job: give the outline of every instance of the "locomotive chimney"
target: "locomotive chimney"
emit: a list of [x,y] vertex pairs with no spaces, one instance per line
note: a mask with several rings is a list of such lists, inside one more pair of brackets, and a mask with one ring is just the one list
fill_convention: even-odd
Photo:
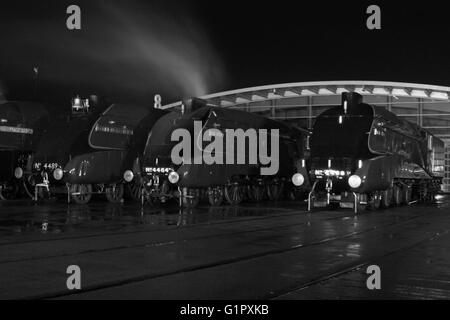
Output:
[[204,107],[208,105],[207,101],[202,99],[193,97],[193,98],[188,99],[183,101],[184,111],[184,112],[189,113],[200,108]]
[[343,92],[342,95],[342,105],[344,109],[344,113],[347,113],[347,111],[349,108],[356,107],[363,102],[361,101],[363,100],[361,95],[355,92]]

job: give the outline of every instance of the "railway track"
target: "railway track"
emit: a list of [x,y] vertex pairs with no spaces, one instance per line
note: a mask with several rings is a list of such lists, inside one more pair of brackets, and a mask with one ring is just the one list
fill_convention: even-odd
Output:
[[[422,217],[427,214],[419,214],[408,218],[395,221],[385,225],[373,225],[363,230],[351,232],[331,237],[308,243],[298,244],[287,247],[282,247],[257,253],[254,253],[242,256],[213,261],[208,263],[194,265],[158,273],[150,273],[134,277],[130,277],[112,281],[108,281],[103,283],[84,287],[83,290],[75,292],[60,291],[26,298],[37,299],[59,298],[81,294],[114,287],[118,287],[157,278],[173,276],[181,273],[185,273],[203,270],[250,260],[258,259],[269,256],[307,248],[320,245],[325,245],[331,242],[340,240],[375,231],[385,231],[389,228],[396,227]],[[320,281],[321,279],[316,280]]]
[[[292,293],[297,292],[308,289],[312,287],[320,284],[340,277],[349,273],[357,271],[364,267],[366,267],[376,262],[375,259],[367,259],[367,260],[349,267],[343,269],[339,271],[331,273],[331,274],[319,277],[306,283],[298,284],[288,288],[283,289],[265,296],[260,297],[260,299],[282,299]],[[449,233],[450,229],[446,229],[441,232],[436,233],[419,241],[418,241],[413,244],[387,253],[377,257],[377,261],[396,254],[412,249],[425,243],[431,241]]]

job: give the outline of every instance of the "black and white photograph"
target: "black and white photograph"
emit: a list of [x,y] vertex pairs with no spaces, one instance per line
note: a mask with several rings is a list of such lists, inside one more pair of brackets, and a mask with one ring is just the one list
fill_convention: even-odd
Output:
[[31,1],[17,0],[0,3],[0,300],[138,300],[177,301],[166,305],[171,316],[182,318],[275,317],[277,302],[300,308],[307,301],[364,300],[450,300],[450,14],[443,2],[313,1],[100,0],[84,1],[49,0]]

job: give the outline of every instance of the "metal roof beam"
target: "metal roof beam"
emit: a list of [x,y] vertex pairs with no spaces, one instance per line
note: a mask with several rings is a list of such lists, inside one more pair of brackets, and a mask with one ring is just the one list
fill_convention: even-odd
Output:
[[255,96],[258,98],[260,99],[258,100],[263,100],[268,99],[268,92],[266,91],[262,92],[264,91],[257,91],[252,93],[252,97]]
[[338,86],[327,86],[324,88],[333,94],[337,94]]
[[313,94],[317,94],[315,95],[319,94],[320,87],[318,86],[308,86],[310,87],[305,87],[304,89],[313,93]]
[[236,95],[236,101],[238,98],[243,99],[249,102],[253,101],[252,97],[252,93],[246,93],[242,92],[244,93],[240,93]]
[[290,91],[295,93],[296,94],[300,96],[302,95],[302,88],[298,88],[292,87],[288,89],[290,90]]
[[374,86],[370,85],[364,85],[362,88],[362,90],[369,92],[371,94],[373,94],[374,88]]
[[237,103],[236,102],[236,98],[235,95],[230,95],[226,96],[220,97],[220,105],[233,104]]

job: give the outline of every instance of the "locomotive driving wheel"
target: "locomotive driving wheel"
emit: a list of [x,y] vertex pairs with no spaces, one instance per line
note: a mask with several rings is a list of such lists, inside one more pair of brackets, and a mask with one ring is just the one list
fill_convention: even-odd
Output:
[[112,184],[108,185],[105,191],[105,194],[108,201],[112,203],[118,203],[122,200],[124,192],[124,188],[123,184],[119,183],[120,184]]
[[293,201],[296,200],[300,200],[304,197],[305,193],[300,187],[292,186],[291,187],[290,186],[286,192],[286,194],[288,199]]
[[388,188],[387,190],[382,191],[381,196],[381,204],[383,208],[388,208],[391,204],[393,193],[392,188]]
[[270,200],[275,201],[279,200],[281,197],[283,190],[283,183],[277,179],[275,179],[268,184],[267,189],[267,194]]
[[374,210],[378,210],[381,206],[382,199],[382,195],[378,192],[374,192],[371,197],[370,204],[370,208]]
[[142,187],[140,182],[134,180],[126,184],[126,193],[128,197],[135,201],[140,201],[141,199],[141,197]]
[[401,187],[397,185],[394,185],[393,188],[393,197],[394,205],[399,206],[403,203],[403,191]]
[[184,187],[182,190],[182,205],[187,208],[193,208],[197,206],[199,202],[200,198],[200,190],[194,188],[190,188]]
[[368,206],[367,199],[367,194],[366,194],[361,193],[357,194],[357,212],[360,212],[366,210]]
[[243,200],[244,196],[243,189],[239,184],[235,182],[236,183],[230,183],[225,186],[224,191],[225,198],[230,205],[236,205],[240,204]]
[[16,182],[12,181],[13,182],[7,183],[5,184],[0,186],[0,200],[11,200],[16,198],[19,192],[19,186]]
[[250,186],[249,194],[251,199],[256,202],[260,202],[264,199],[266,192],[266,188],[263,182],[259,181],[257,181],[257,182],[251,185]]
[[152,192],[144,187],[142,187],[140,197],[141,205],[143,205],[146,203],[150,205],[154,205],[156,204],[156,200],[152,197],[151,193]]
[[211,206],[219,206],[222,204],[224,195],[224,191],[222,187],[208,187],[207,193],[208,199],[209,202]]
[[86,204],[91,200],[92,194],[92,185],[90,184],[74,184],[70,186],[70,192],[71,196],[75,203],[80,204]]
[[27,196],[28,195],[32,200],[34,197],[34,192],[35,184],[36,184],[34,176],[30,175],[29,175],[22,180],[22,186]]
[[405,185],[403,188],[403,204],[407,205],[411,202],[412,198],[412,188],[409,186]]

